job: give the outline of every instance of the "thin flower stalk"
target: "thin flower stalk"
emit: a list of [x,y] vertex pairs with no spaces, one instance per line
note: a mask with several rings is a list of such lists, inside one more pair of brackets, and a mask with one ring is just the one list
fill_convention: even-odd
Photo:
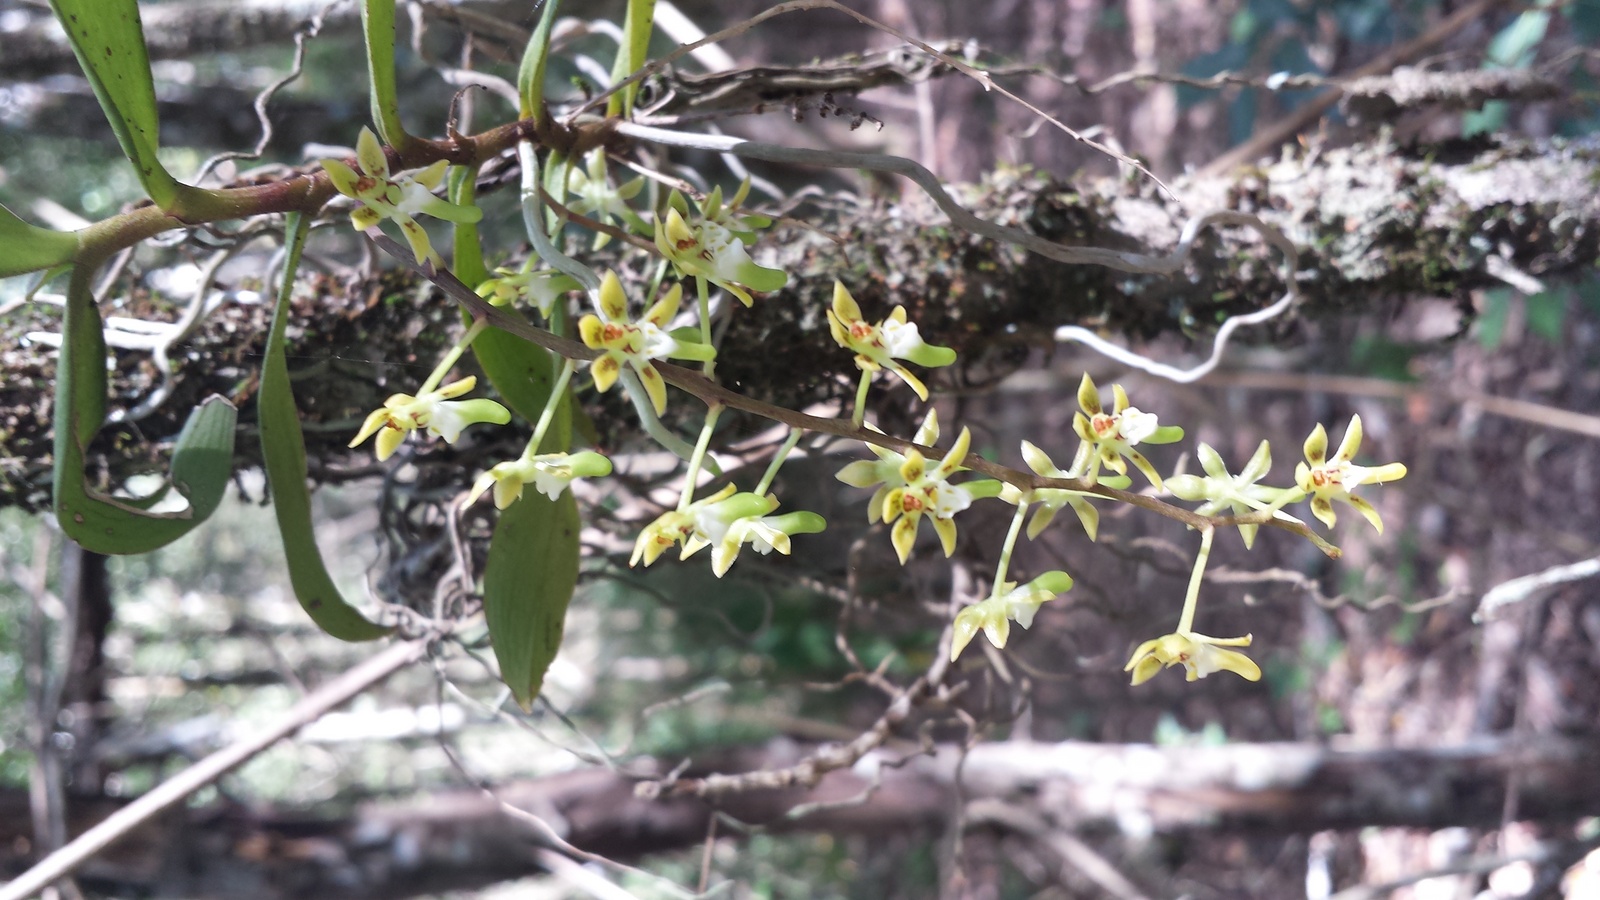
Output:
[[1185,668],[1187,680],[1194,681],[1216,671],[1231,671],[1251,681],[1260,680],[1261,672],[1259,666],[1242,653],[1226,648],[1250,645],[1253,636],[1249,634],[1235,638],[1214,638],[1194,632],[1192,627],[1197,607],[1198,595],[1216,529],[1208,527],[1202,530],[1202,542],[1192,573],[1178,627],[1174,633],[1144,642],[1134,652],[1124,670],[1132,673],[1132,684],[1136,686],[1145,683],[1163,668],[1180,665]]

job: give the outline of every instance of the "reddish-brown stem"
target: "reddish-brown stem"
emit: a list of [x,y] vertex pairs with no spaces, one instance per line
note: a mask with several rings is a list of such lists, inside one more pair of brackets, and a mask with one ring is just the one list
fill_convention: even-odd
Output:
[[[149,204],[108,218],[79,231],[79,249],[73,262],[93,265],[116,252],[162,232],[182,227],[291,211],[314,214],[336,193],[326,173],[318,169],[272,183],[216,190],[202,190],[186,186],[171,213]],[[397,171],[423,167],[442,158],[461,165],[482,164],[522,140],[535,140],[549,129],[538,129],[530,119],[502,125],[474,136],[442,141],[418,139],[409,142],[404,153],[386,148],[391,168]]]
[[[1153,497],[1072,478],[1051,478],[997,464],[971,453],[962,462],[967,469],[1005,482],[1025,491],[1045,488],[1070,490],[1099,495],[1136,506],[1183,523],[1195,529],[1232,527],[1243,524],[1268,525],[1308,538],[1328,557],[1338,559],[1341,550],[1317,535],[1303,522],[1279,519],[1266,512],[1241,516],[1207,516],[1169,504]],[[794,427],[880,446],[903,453],[913,448],[931,458],[941,458],[945,451],[853,425],[848,418],[828,418],[815,416],[746,397],[690,369],[659,361],[654,363],[666,381],[697,397],[709,406],[722,405]],[[370,238],[389,255],[434,283],[476,318],[485,319],[494,326],[566,358],[582,360],[594,359],[599,353],[585,345],[531,325],[491,305],[448,271],[416,264],[408,250],[387,236]]]

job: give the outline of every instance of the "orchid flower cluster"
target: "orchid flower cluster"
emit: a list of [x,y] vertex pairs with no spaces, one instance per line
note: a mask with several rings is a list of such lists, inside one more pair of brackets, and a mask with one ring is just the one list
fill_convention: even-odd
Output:
[[[1214,448],[1200,443],[1195,454],[1203,474],[1177,473],[1164,478],[1141,448],[1180,442],[1184,431],[1133,405],[1121,385],[1112,385],[1109,407],[1088,374],[1080,382],[1072,424],[1079,445],[1065,470],[1035,444],[1023,442],[1020,456],[1035,478],[970,477],[972,434],[964,427],[942,452],[938,414],[930,408],[911,442],[891,438],[866,421],[868,395],[879,373],[888,372],[926,402],[930,389],[913,367],[933,370],[956,362],[956,350],[927,343],[902,305],[872,320],[843,281],[835,283],[827,320],[831,336],[860,372],[851,423],[880,436],[862,441],[875,458],[848,463],[836,475],[840,482],[873,492],[866,507],[868,524],[882,523],[902,565],[915,554],[921,523],[927,520],[946,558],[958,548],[956,517],[983,500],[1000,500],[1014,509],[987,597],[962,609],[952,623],[949,655],[954,661],[981,631],[996,650],[1007,646],[1012,622],[1029,629],[1041,607],[1073,588],[1069,573],[1053,569],[1025,581],[1010,579],[1010,562],[1021,534],[1035,540],[1069,507],[1089,540],[1098,538],[1099,502],[1133,501],[1131,467],[1158,493],[1197,504],[1201,543],[1175,632],[1140,643],[1125,667],[1138,686],[1166,667],[1183,666],[1190,681],[1224,670],[1258,681],[1261,668],[1237,648],[1249,646],[1253,636],[1215,638],[1193,631],[1200,585],[1217,529],[1237,527],[1246,547],[1252,547],[1262,523],[1305,525],[1284,509],[1308,501],[1313,516],[1330,528],[1336,524],[1335,502],[1349,505],[1382,533],[1380,514],[1355,488],[1394,481],[1407,474],[1403,464],[1357,465],[1363,426],[1354,416],[1331,458],[1321,424],[1306,438],[1293,483],[1280,488],[1262,484],[1272,465],[1266,441],[1235,475]],[[584,291],[593,309],[577,321],[577,332],[590,352],[589,381],[598,393],[623,382],[650,433],[656,435],[668,404],[667,383],[657,363],[667,360],[698,362],[713,380],[717,353],[709,297],[714,286],[746,306],[787,284],[786,272],[758,264],[749,251],[771,219],[745,211],[749,179],[726,201],[719,186],[692,202],[674,189],[653,212],[634,208],[645,182],[612,183],[604,150],[597,150],[555,182],[572,195],[565,208],[597,225],[596,250],[621,228],[660,254],[653,296],[632,303],[616,270],[580,279],[582,263],[545,253],[517,268],[499,268],[477,291],[495,305],[520,305],[553,323],[572,292]],[[731,482],[698,499],[695,495],[722,405],[712,402],[692,452],[677,503],[644,527],[635,541],[629,565],[651,565],[675,545],[683,560],[710,546],[713,573],[722,578],[747,543],[760,553],[790,553],[793,536],[820,533],[827,523],[812,511],[779,512],[779,500],[768,488],[803,432],[794,428],[757,486],[744,492]],[[335,188],[358,203],[351,222],[362,231],[392,220],[400,226],[419,261],[443,265],[415,217],[425,214],[456,222],[475,222],[481,212],[434,197],[443,162],[413,174],[393,174],[377,138],[364,129],[357,150],[358,170],[339,160],[323,161]],[[375,436],[379,460],[394,454],[409,432],[424,431],[453,444],[468,425],[509,423],[510,411],[491,399],[460,399],[477,385],[472,376],[441,384],[462,353],[486,326],[479,320],[414,394],[396,393],[366,419],[351,446]],[[467,504],[490,492],[501,510],[518,501],[526,484],[555,500],[577,479],[609,476],[612,462],[596,451],[540,451],[578,365],[567,360],[522,456],[494,465],[475,479]],[[680,315],[686,285],[693,283],[696,308]],[[679,280],[668,288],[659,284],[668,271]],[[527,217],[532,229],[545,217]]]

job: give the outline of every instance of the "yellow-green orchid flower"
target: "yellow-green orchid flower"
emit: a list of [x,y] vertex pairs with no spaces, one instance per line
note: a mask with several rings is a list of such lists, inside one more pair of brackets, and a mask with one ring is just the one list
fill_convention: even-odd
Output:
[[825,520],[814,513],[801,511],[778,516],[769,515],[779,507],[775,495],[737,491],[733,485],[727,485],[716,493],[689,504],[686,508],[665,512],[643,530],[636,541],[629,566],[642,562],[649,567],[669,546],[683,544],[680,559],[685,559],[707,546],[713,546],[713,572],[719,579],[728,571],[744,543],[749,543],[763,555],[775,549],[784,554],[790,553],[790,535],[816,533],[825,529]]
[[[877,487],[868,505],[868,522],[874,525],[881,518],[884,502],[890,491],[905,484],[900,473],[907,459],[904,455],[869,442],[866,448],[876,456],[877,460],[859,460],[848,464],[835,475],[838,480],[850,486],[861,488]],[[937,441],[940,433],[936,410],[930,409],[912,439],[914,443],[932,447]],[[866,427],[875,431],[879,430],[869,423]]]
[[764,218],[740,215],[737,211],[749,189],[747,180],[730,204],[724,205],[720,187],[716,188],[701,205],[701,213],[690,220],[687,204],[681,195],[673,191],[664,214],[656,216],[654,243],[681,276],[702,278],[727,290],[748,307],[754,304],[749,291],[766,292],[779,289],[787,283],[787,274],[781,270],[759,266],[750,257],[744,246],[755,241],[753,228],[768,222]]
[[949,365],[957,359],[955,351],[945,347],[927,344],[921,337],[916,323],[908,323],[904,306],[896,306],[888,318],[876,324],[866,322],[856,301],[844,285],[836,279],[831,310],[827,311],[831,335],[840,346],[855,352],[855,363],[860,370],[875,372],[886,368],[897,375],[925,401],[929,396],[924,384],[897,360],[904,359],[925,367],[940,367]]
[[953,445],[936,466],[929,468],[923,454],[913,448],[906,453],[898,474],[901,485],[890,489],[882,502],[882,520],[891,526],[891,541],[903,565],[907,561],[915,541],[920,521],[926,516],[937,534],[946,557],[952,556],[958,539],[954,515],[969,507],[975,498],[998,496],[1003,483],[990,479],[956,485],[948,483],[948,478],[959,471],[970,447],[970,430],[964,427]]
[[[573,168],[568,172],[567,192],[577,197],[565,204],[572,212],[592,218],[604,224],[611,224],[618,219],[648,232],[648,225],[626,204],[639,194],[644,184],[643,176],[618,186],[613,186],[607,174],[606,155],[603,148],[596,148],[587,155],[585,169]],[[611,236],[604,232],[597,232],[591,249],[600,250],[610,241]]]
[[563,452],[528,456],[499,463],[484,473],[475,481],[466,503],[470,505],[492,486],[495,506],[503,510],[521,497],[525,484],[532,482],[537,490],[555,501],[572,481],[581,477],[602,477],[612,473],[612,465],[609,459],[591,450],[571,454]]
[[775,549],[786,556],[790,553],[791,535],[819,533],[826,528],[826,520],[813,512],[799,511],[777,516],[771,515],[780,505],[774,495],[743,492],[704,506],[692,504],[695,527],[685,542],[680,558],[684,560],[706,546],[712,546],[713,574],[722,578],[736,559],[743,544],[748,543],[760,554],[766,555]]
[[651,360],[674,358],[703,361],[715,358],[714,348],[695,342],[677,339],[664,329],[677,312],[682,296],[682,285],[674,285],[667,295],[655,303],[637,323],[627,317],[627,300],[615,271],[607,271],[602,281],[597,304],[599,315],[588,314],[579,321],[580,336],[587,346],[603,352],[591,362],[591,371],[596,388],[602,392],[608,390],[620,375],[623,363],[631,366],[638,375],[658,415],[664,413],[666,406],[665,382]]
[[[629,564],[631,568],[642,562],[647,567],[653,564],[667,548],[680,544],[685,545],[696,536],[697,514],[701,509],[732,498],[737,492],[736,486],[729,484],[717,492],[692,503],[682,510],[674,509],[663,513],[643,529],[636,540]],[[755,497],[754,501],[746,500],[741,503],[740,513],[760,515],[772,508],[765,497]]]
[[536,256],[530,256],[518,269],[502,267],[495,269],[495,275],[477,287],[476,292],[497,306],[506,305],[520,299],[532,303],[544,317],[549,318],[556,302],[567,293],[581,287],[575,279],[552,269],[534,270]]
[[386,399],[383,407],[369,414],[358,433],[348,446],[354,448],[376,433],[376,452],[378,461],[385,460],[394,453],[410,431],[424,429],[450,443],[454,443],[466,425],[477,423],[506,424],[510,419],[510,412],[499,403],[486,399],[455,401],[450,399],[470,392],[475,386],[475,376],[469,376],[436,389],[415,395],[397,393]]
[[1130,461],[1159,489],[1164,485],[1161,476],[1135,446],[1141,443],[1154,444],[1172,443],[1182,438],[1183,430],[1176,426],[1160,426],[1156,415],[1144,412],[1130,405],[1126,393],[1120,385],[1113,385],[1114,407],[1109,413],[1103,409],[1098,389],[1086,373],[1080,383],[1078,397],[1082,411],[1074,414],[1074,429],[1082,440],[1073,468],[1090,484],[1096,484],[1101,464],[1121,475],[1127,475],[1126,461]]
[[1180,631],[1145,642],[1138,647],[1125,667],[1125,671],[1132,672],[1132,685],[1139,685],[1149,680],[1164,667],[1184,665],[1187,680],[1191,682],[1217,671],[1231,671],[1250,681],[1258,681],[1262,675],[1259,666],[1242,653],[1224,648],[1251,645],[1252,635],[1234,638],[1214,638],[1192,632]]
[[379,140],[369,128],[363,127],[357,146],[358,171],[338,159],[325,158],[320,161],[337,191],[361,204],[351,213],[351,224],[359,231],[365,231],[386,219],[395,221],[401,228],[419,264],[430,261],[435,267],[443,267],[443,261],[434,250],[424,229],[414,220],[416,215],[425,214],[456,223],[476,223],[482,218],[482,211],[475,206],[463,206],[451,203],[433,194],[444,178],[449,163],[441,159],[412,175],[400,174],[391,176],[387,157]]
[[1042,604],[1071,589],[1074,581],[1065,571],[1056,570],[1045,573],[1021,586],[1010,583],[999,585],[994,595],[961,611],[954,621],[950,655],[953,662],[981,629],[995,648],[1004,648],[1008,639],[1011,621],[1015,621],[1025,629],[1030,627],[1038,610]]
[[1372,467],[1357,466],[1351,462],[1360,448],[1363,434],[1360,416],[1356,415],[1352,419],[1333,458],[1326,458],[1327,436],[1320,422],[1304,442],[1305,462],[1297,464],[1296,481],[1300,490],[1310,497],[1313,514],[1328,527],[1334,527],[1337,518],[1331,502],[1338,501],[1350,505],[1363,515],[1381,535],[1383,529],[1382,520],[1374,507],[1364,499],[1351,495],[1350,490],[1359,485],[1385,483],[1403,478],[1407,472],[1406,466],[1398,462]]
[[[1269,509],[1275,510],[1299,496],[1295,491],[1260,485],[1256,483],[1268,473],[1271,463],[1269,442],[1263,440],[1254,454],[1237,476],[1231,475],[1217,451],[1205,443],[1198,444],[1197,457],[1206,476],[1182,474],[1167,478],[1164,485],[1174,496],[1187,501],[1205,501],[1195,512],[1209,517],[1227,511],[1237,515]],[[1259,525],[1240,525],[1239,530],[1247,548],[1252,547]]]
[[[1097,540],[1098,510],[1087,501],[1095,494],[1065,489],[1039,488],[1024,493],[1007,484],[1001,495],[1002,499],[1014,504],[1027,500],[1039,504],[1028,524],[1026,534],[1031,541],[1048,526],[1063,506],[1070,506],[1077,515],[1087,536],[1092,540]],[[1074,471],[1063,471],[1057,467],[1047,453],[1030,442],[1024,441],[1021,446],[1023,458],[1032,471],[1043,477],[1062,478],[1081,477]],[[1123,474],[1098,478],[1098,484],[1117,489],[1127,489],[1132,480]]]
[[[984,479],[953,485],[947,482],[948,477],[965,469],[959,465],[970,448],[970,433],[964,428],[954,445],[935,468],[929,469],[923,453],[913,448],[903,455],[871,443],[866,446],[878,459],[854,461],[835,474],[838,480],[853,487],[877,489],[869,502],[868,519],[871,524],[881,520],[892,525],[891,538],[902,563],[907,562],[922,516],[926,513],[940,538],[946,557],[953,553],[957,534],[953,515],[969,507],[973,500],[999,496],[1005,484],[994,479]],[[939,438],[939,427],[936,411],[930,410],[913,439],[914,443],[932,446]]]
[[713,573],[721,578],[731,566],[744,543],[749,543],[759,554],[766,555],[775,549],[785,555],[790,555],[791,535],[821,533],[826,527],[826,520],[821,516],[811,511],[798,511],[780,515],[748,516],[735,520],[728,528],[724,536],[713,549]]

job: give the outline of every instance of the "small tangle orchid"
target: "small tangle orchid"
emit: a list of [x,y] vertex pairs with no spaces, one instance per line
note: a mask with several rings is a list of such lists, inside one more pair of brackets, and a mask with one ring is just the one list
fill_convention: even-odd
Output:
[[[847,244],[872,219],[815,187],[756,182],[775,198],[783,228],[753,204],[745,161],[896,172],[922,188],[947,219],[1007,248],[1058,260],[1100,260],[1139,281],[1199,246],[1194,228],[1248,223],[1254,217],[1202,214],[1186,225],[1183,246],[1169,259],[1128,248],[1072,247],[978,214],[995,203],[954,201],[929,171],[865,150],[803,150],[707,132],[710,121],[744,104],[645,104],[640,80],[670,60],[650,61],[654,2],[627,3],[626,19],[605,40],[568,45],[554,4],[526,4],[529,35],[511,100],[518,113],[470,135],[464,123],[497,111],[452,109],[444,136],[406,133],[424,111],[404,110],[397,94],[392,1],[361,4],[373,128],[361,128],[352,158],[322,158],[319,170],[241,176],[225,189],[177,184],[160,168],[136,21],[125,14],[66,30],[81,60],[120,60],[104,70],[134,93],[99,92],[153,205],[133,208],[71,233],[35,226],[0,207],[5,277],[41,272],[34,289],[69,271],[56,387],[55,519],[73,539],[98,552],[139,552],[182,535],[217,503],[235,465],[229,462],[236,411],[207,398],[173,450],[174,482],[188,496],[188,514],[152,513],[98,492],[87,452],[103,419],[109,387],[92,283],[109,263],[161,231],[183,229],[195,240],[231,220],[244,226],[213,233],[223,261],[282,216],[281,280],[255,387],[264,465],[298,600],[331,635],[371,640],[393,631],[335,596],[308,516],[305,428],[287,375],[295,330],[336,325],[289,316],[328,204],[370,243],[423,276],[403,295],[369,258],[350,270],[419,325],[407,350],[382,363],[399,371],[460,322],[460,335],[411,393],[389,393],[351,437],[389,461],[415,431],[457,446],[474,468],[449,474],[430,451],[397,468],[422,500],[453,514],[445,522],[464,593],[482,597],[483,620],[514,698],[525,711],[558,647],[563,618],[579,579],[628,566],[652,567],[671,548],[723,578],[744,553],[789,555],[798,544],[838,574],[856,562],[853,542],[811,539],[828,523],[818,513],[780,506],[779,492],[805,484],[821,508],[864,498],[872,548],[884,539],[918,588],[939,582],[932,552],[913,562],[926,520],[946,560],[964,552],[945,596],[901,604],[908,616],[938,608],[944,630],[932,645],[955,662],[982,633],[980,653],[968,653],[965,666],[1038,650],[1049,630],[1065,631],[1075,556],[1098,541],[1115,512],[1153,512],[1188,527],[1199,543],[1181,606],[1157,625],[1138,621],[1133,590],[1158,581],[1100,579],[1094,605],[1143,629],[1112,649],[1136,686],[1181,666],[1190,682],[1218,672],[1263,679],[1263,666],[1244,653],[1273,630],[1196,622],[1206,568],[1218,531],[1237,528],[1247,550],[1267,532],[1307,539],[1330,558],[1341,552],[1321,534],[1353,507],[1381,535],[1375,488],[1408,474],[1402,463],[1357,461],[1364,439],[1383,441],[1383,421],[1357,415],[1331,454],[1327,429],[1318,423],[1305,441],[1291,484],[1271,484],[1272,451],[1265,440],[1233,474],[1213,446],[1193,448],[1197,472],[1158,448],[1184,440],[1157,396],[1134,406],[1120,383],[1105,397],[1089,375],[1061,384],[1059,409],[1025,411],[1055,432],[1021,443],[1021,462],[980,427],[951,422],[941,446],[937,388],[981,379],[949,376],[959,347],[993,345],[992,334],[1016,329],[1026,337],[1045,322],[1004,321],[1004,310],[1044,302],[1018,295],[972,305],[972,293],[999,290],[984,266],[945,251],[880,253]],[[1287,297],[1216,331],[1217,355],[1231,328],[1292,307],[1298,295],[1293,241],[1265,221],[1252,224],[1285,261]],[[609,77],[603,62],[577,56],[588,88],[545,90],[572,71],[573,56],[609,44],[618,50]],[[840,490],[811,469],[780,482],[790,453],[838,467],[835,479],[870,496]],[[891,228],[914,251],[920,219],[903,206]],[[910,441],[886,423],[910,422],[909,393],[924,418]],[[1035,541],[1070,508],[1089,543],[1068,527]],[[1230,455],[1244,455],[1225,426],[1207,436]],[[680,402],[668,417],[668,380],[705,406]],[[946,699],[937,667],[924,674],[927,698]],[[472,426],[529,419],[528,435]],[[850,574],[850,591],[871,592],[877,579]],[[586,529],[578,517],[580,500],[602,515]],[[837,218],[820,226],[787,217],[817,213]],[[992,561],[992,570],[967,578],[969,562]],[[597,415],[632,415],[628,424],[595,421]],[[896,623],[899,639],[925,623]],[[917,286],[947,284],[951,298]]]
[[1096,385],[1086,372],[1080,384],[1078,395],[1081,411],[1074,414],[1074,429],[1082,441],[1073,466],[1090,485],[1097,483],[1101,464],[1120,475],[1127,475],[1127,463],[1132,462],[1159,491],[1163,486],[1162,478],[1152,464],[1135,447],[1141,444],[1168,444],[1183,439],[1183,430],[1176,426],[1161,426],[1156,415],[1131,406],[1122,385],[1113,385],[1114,405],[1110,412],[1105,411]]
[[481,220],[482,212],[478,207],[453,204],[434,195],[445,175],[448,163],[442,159],[411,175],[401,174],[391,176],[387,156],[376,135],[364,126],[357,143],[358,171],[339,159],[324,158],[320,162],[338,193],[357,201],[359,205],[351,214],[352,226],[359,231],[366,231],[387,219],[399,225],[419,264],[426,262],[442,268],[444,260],[434,251],[427,233],[414,217],[424,214],[455,223],[470,224]]
[[376,434],[376,457],[381,461],[388,459],[397,449],[410,431],[423,430],[453,444],[467,425],[480,423],[505,424],[510,421],[510,412],[496,401],[486,399],[452,400],[473,390],[476,384],[476,377],[470,376],[435,389],[424,389],[416,395],[397,393],[387,398],[383,406],[369,414],[349,446],[354,448]]
[[1296,470],[1296,485],[1309,498],[1312,512],[1324,524],[1331,528],[1337,523],[1333,502],[1342,502],[1356,509],[1381,535],[1384,525],[1376,509],[1366,500],[1349,493],[1352,488],[1362,485],[1387,483],[1404,477],[1408,471],[1402,463],[1390,463],[1372,467],[1356,466],[1353,460],[1360,447],[1363,435],[1361,419],[1358,415],[1353,417],[1333,458],[1326,458],[1327,438],[1323,425],[1318,424],[1304,443],[1305,462],[1298,464]]
[[928,368],[948,366],[956,360],[955,350],[928,344],[922,339],[916,324],[908,322],[905,308],[897,305],[888,317],[877,324],[866,322],[854,297],[842,283],[835,280],[832,307],[827,313],[831,336],[842,347],[855,353],[855,365],[867,376],[884,369],[891,371],[903,381],[923,400],[928,400],[926,385],[898,361],[903,359]]
[[682,297],[682,285],[675,285],[636,322],[627,315],[627,300],[616,272],[608,271],[602,281],[596,304],[597,314],[585,315],[579,322],[579,332],[585,345],[602,353],[591,362],[591,373],[597,390],[604,393],[614,384],[626,364],[637,374],[658,415],[666,410],[666,384],[651,361],[671,358],[706,361],[715,358],[714,347],[688,340],[679,340],[665,329],[677,313]]
[[771,224],[765,218],[740,214],[738,209],[749,192],[748,179],[729,204],[724,204],[720,187],[714,189],[705,201],[699,203],[700,213],[692,216],[681,194],[673,191],[665,213],[657,217],[654,232],[655,245],[680,275],[715,284],[737,297],[747,308],[753,305],[752,291],[762,293],[778,290],[787,283],[788,277],[783,270],[757,265],[745,248],[756,241],[756,229]]

